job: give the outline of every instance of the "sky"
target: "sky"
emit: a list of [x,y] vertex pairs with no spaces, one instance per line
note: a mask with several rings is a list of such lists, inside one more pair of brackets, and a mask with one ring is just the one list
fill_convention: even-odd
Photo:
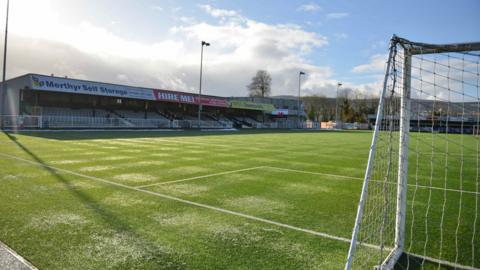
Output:
[[[212,43],[204,52],[204,72],[202,93],[223,96],[243,96],[248,94],[246,87],[257,70],[267,70],[272,76],[272,95],[296,95],[298,90],[298,73],[303,70],[307,75],[302,80],[302,95],[335,96],[337,82],[341,82],[344,87],[368,94],[377,94],[380,90],[390,37],[395,34],[413,41],[433,43],[451,43],[480,41],[480,1],[476,0],[407,0],[401,1],[379,0],[334,0],[302,1],[246,0],[242,1],[138,0],[10,0],[10,12],[7,66],[7,79],[28,73],[52,74],[87,80],[190,92],[198,92],[201,40]],[[4,29],[6,0],[0,1],[0,29]]]

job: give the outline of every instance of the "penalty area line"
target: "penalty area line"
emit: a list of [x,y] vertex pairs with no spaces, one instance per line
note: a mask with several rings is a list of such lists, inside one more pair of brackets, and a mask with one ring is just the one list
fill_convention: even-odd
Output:
[[[36,166],[48,168],[57,171],[104,183],[122,188],[139,192],[189,205],[211,210],[256,221],[299,232],[301,232],[320,237],[332,240],[335,240],[346,243],[350,243],[352,239],[332,235],[325,233],[299,227],[258,217],[234,211],[213,206],[195,202],[183,199],[160,193],[142,189],[114,182],[104,179],[87,175],[64,169],[48,165],[38,162],[18,157],[17,156],[0,153],[0,156],[28,163]],[[469,269],[476,269],[458,264],[453,264],[450,262],[437,259],[412,253],[409,254],[417,257],[435,262],[445,263],[447,265],[453,265],[458,268]],[[376,245],[358,242],[358,244],[367,247],[378,250],[380,247]],[[266,165],[261,167],[267,167]]]
[[266,167],[264,166],[256,166],[258,167],[253,167],[235,170],[229,171],[227,171],[205,175],[176,180],[164,182],[148,184],[146,185],[135,186],[135,188],[143,188],[160,185],[165,185],[169,184],[176,183],[201,179],[217,176],[226,175],[235,173],[248,171],[260,169]]
[[342,178],[354,180],[363,180],[363,178],[348,176],[331,174],[316,172],[307,171],[294,169],[285,168],[269,166],[263,166],[274,170],[279,170],[293,172],[301,173],[305,174],[318,175],[325,176],[329,176],[337,178]]
[[[170,200],[197,207],[212,210],[218,212],[240,217],[247,219],[280,227],[321,237],[332,240],[340,241],[346,243],[350,243],[350,239],[312,230],[299,227],[258,217],[230,210],[209,205],[195,202],[164,194],[118,183],[104,179],[79,173],[45,164],[11,155],[0,153],[0,156],[31,164],[37,166],[42,167],[80,177],[122,188],[147,194],[165,199]],[[378,248],[377,246],[366,244],[361,244],[374,248]]]
[[[265,168],[269,168],[275,170],[279,170],[308,174],[314,175],[329,176],[336,178],[341,178],[353,180],[364,181],[364,179],[359,177],[355,177],[342,175],[331,174],[316,172],[307,171],[294,169],[283,168],[270,166],[262,166]],[[421,185],[412,184],[408,184],[409,187],[416,187],[424,189],[428,189],[444,191],[463,193],[475,195],[480,195],[480,192],[464,190],[452,189],[450,188],[432,187]],[[383,183],[383,181],[375,180],[371,179],[368,181],[379,182]],[[387,184],[397,184],[395,183],[390,183],[390,182]]]

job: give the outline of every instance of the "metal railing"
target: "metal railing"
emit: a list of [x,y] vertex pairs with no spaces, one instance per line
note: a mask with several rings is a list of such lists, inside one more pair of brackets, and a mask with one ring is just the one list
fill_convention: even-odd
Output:
[[[100,117],[82,117],[60,116],[37,116],[8,115],[0,117],[3,122],[3,127],[7,129],[93,129],[104,129],[127,128],[146,128],[150,129],[163,128],[198,128],[198,121],[188,120],[179,120],[149,119],[127,118],[112,117],[108,118]],[[223,121],[201,121],[201,125],[200,128],[232,128],[232,123]]]
[[200,127],[199,127],[199,123],[198,120],[174,120],[173,123],[173,127],[176,128],[183,128],[187,129],[190,128],[201,128],[205,129],[212,128],[217,128],[228,129],[233,127],[233,123],[228,121],[200,121]]
[[[130,118],[110,117],[88,117],[66,116],[47,116],[11,115],[0,116],[4,129],[16,129],[20,130],[25,129],[129,129],[167,129],[171,128],[176,129],[188,129],[192,128],[211,129],[229,129],[233,128],[233,122],[229,121],[201,121],[199,126],[198,120],[177,120],[155,119]],[[250,128],[263,129],[295,129],[299,128],[305,129],[314,129],[319,128],[319,123],[315,122],[302,122],[300,127],[298,126],[298,122],[293,120],[283,120],[273,122],[257,123]]]

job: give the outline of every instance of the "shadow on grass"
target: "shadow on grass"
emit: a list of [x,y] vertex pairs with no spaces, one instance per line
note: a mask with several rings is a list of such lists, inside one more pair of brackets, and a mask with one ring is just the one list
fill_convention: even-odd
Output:
[[413,270],[434,269],[451,270],[456,269],[448,266],[442,265],[441,265],[439,269],[439,263],[434,263],[430,261],[426,260],[424,260],[414,255],[410,255],[405,253],[404,252],[395,266],[394,269],[397,270],[402,270],[406,269]]
[[[184,269],[184,264],[180,262],[175,263],[173,256],[166,254],[162,251],[163,247],[155,245],[155,243],[140,234],[130,225],[116,214],[103,207],[103,206],[86,193],[79,190],[67,179],[60,174],[55,170],[49,167],[47,163],[17,140],[16,137],[8,133],[5,133],[8,138],[38,163],[44,165],[42,168],[44,169],[58,181],[64,185],[70,193],[74,195],[86,208],[94,212],[102,221],[106,225],[117,233],[125,233],[135,239],[139,239],[142,245],[146,246],[146,254],[144,254],[144,258],[140,258],[137,262],[143,263],[142,268],[149,265],[154,268],[167,264],[174,269]],[[128,265],[133,262],[126,262],[126,265],[120,267],[132,268],[138,267],[138,265]]]
[[298,130],[264,129],[260,130],[256,129],[242,129],[244,130],[228,131],[203,131],[193,130],[175,131],[155,130],[147,131],[141,130],[137,131],[125,130],[97,131],[94,130],[90,131],[53,131],[20,131],[15,133],[22,135],[50,139],[65,140],[77,140],[100,139],[132,138],[147,138],[170,137],[185,137],[208,136],[225,136],[246,135],[269,134],[299,134],[320,133],[366,133],[370,134],[371,131],[343,131],[321,130]]

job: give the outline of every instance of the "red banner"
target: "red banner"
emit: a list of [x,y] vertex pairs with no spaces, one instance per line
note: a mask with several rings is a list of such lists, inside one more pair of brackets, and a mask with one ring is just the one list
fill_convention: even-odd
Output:
[[202,96],[201,100],[201,104],[206,106],[221,107],[228,107],[228,103],[226,99],[222,98],[204,97]]
[[[154,90],[154,93],[156,100],[161,101],[181,103],[190,104],[198,104],[198,95],[187,93],[170,91],[162,90]],[[224,98],[218,98],[214,97],[202,96],[201,100],[201,104],[205,106],[222,107],[228,107],[228,101]]]

